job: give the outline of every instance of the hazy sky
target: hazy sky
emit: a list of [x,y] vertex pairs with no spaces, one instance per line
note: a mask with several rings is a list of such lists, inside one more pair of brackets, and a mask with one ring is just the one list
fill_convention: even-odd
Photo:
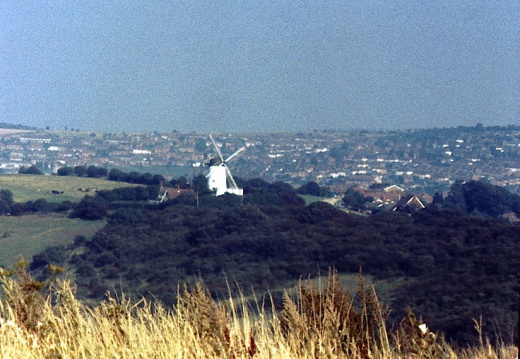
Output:
[[215,1],[133,0],[46,1],[2,0],[0,4],[0,121],[55,129],[76,128],[86,131],[124,131],[199,132],[284,131],[414,128],[484,124],[489,125],[520,124],[520,2],[516,0],[492,1],[461,0],[301,1]]

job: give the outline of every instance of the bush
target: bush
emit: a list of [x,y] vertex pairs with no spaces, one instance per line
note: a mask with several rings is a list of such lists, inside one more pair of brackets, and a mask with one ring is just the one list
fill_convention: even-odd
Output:
[[43,172],[35,166],[34,165],[27,168],[26,167],[22,167],[20,168],[18,173],[21,174],[41,175],[43,175]]
[[11,191],[6,189],[2,189],[1,191],[0,189],[0,200],[5,201],[8,205],[12,205],[14,203],[13,199],[13,195]]
[[332,195],[331,194],[330,189],[329,189],[325,187],[320,187],[318,183],[311,181],[299,187],[296,191],[299,194],[304,195],[321,196],[323,197]]
[[87,176],[93,178],[101,178],[106,177],[108,172],[107,169],[100,167],[93,166],[89,166],[87,169]]
[[59,246],[49,247],[39,253],[33,256],[33,259],[30,265],[30,269],[32,270],[50,265],[55,265],[62,266],[66,260],[67,254],[65,246]]
[[78,218],[88,220],[99,220],[104,218],[107,214],[107,209],[104,203],[94,198],[89,196],[85,196],[74,208],[70,216],[72,218]]
[[358,211],[361,210],[366,209],[366,203],[368,202],[372,202],[374,198],[368,197],[366,197],[350,188],[346,191],[342,200],[344,206],[350,209]]
[[83,177],[87,175],[87,168],[84,166],[78,166],[74,167],[74,173],[79,177]]
[[290,342],[301,343],[301,348],[294,348],[303,355],[306,349],[306,344],[316,338],[320,338],[321,345],[332,348],[336,348],[336,355],[350,357],[353,353],[359,353],[364,357],[374,350],[383,351],[389,351],[389,344],[385,324],[388,313],[378,301],[374,291],[366,291],[361,278],[358,291],[359,303],[355,301],[353,295],[342,289],[336,271],[330,270],[325,289],[316,289],[313,283],[309,280],[305,284],[300,280],[298,295],[295,303],[287,293],[285,293],[280,323],[282,331]]
[[62,167],[57,170],[57,175],[60,176],[70,176],[74,175],[75,171],[74,167]]

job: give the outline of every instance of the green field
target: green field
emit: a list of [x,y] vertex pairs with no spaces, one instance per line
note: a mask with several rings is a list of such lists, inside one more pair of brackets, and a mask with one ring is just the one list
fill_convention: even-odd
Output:
[[313,203],[322,201],[328,203],[332,205],[337,205],[337,203],[341,201],[341,198],[337,198],[325,197],[309,195],[298,195],[305,200],[305,205],[309,205]]
[[18,260],[21,254],[30,263],[33,255],[38,253],[49,246],[71,243],[77,236],[82,235],[89,237],[106,224],[102,221],[86,221],[78,219],[70,219],[63,215],[51,214],[45,215],[7,216],[0,216],[0,265],[10,267]]
[[[32,175],[0,175],[0,189],[7,189],[11,191],[15,202],[22,202],[33,201],[42,198],[50,202],[61,202],[66,201],[77,202],[87,194],[94,195],[94,190],[107,190],[132,185],[127,183],[117,182],[94,178],[68,176]],[[79,189],[90,190],[88,193]],[[54,191],[60,192],[58,194],[52,193]]]

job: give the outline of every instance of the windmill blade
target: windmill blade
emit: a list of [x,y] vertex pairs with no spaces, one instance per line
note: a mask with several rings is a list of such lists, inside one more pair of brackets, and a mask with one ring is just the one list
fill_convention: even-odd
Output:
[[221,152],[216,143],[216,142],[213,137],[211,133],[210,134],[209,136],[219,156],[223,164],[225,162]]
[[226,174],[227,178],[230,183],[230,187],[234,189],[237,189],[238,187],[231,173],[231,172],[226,164],[224,162],[224,166],[226,170]]
[[227,162],[228,162],[235,157],[240,153],[245,150],[245,147],[243,147],[241,148],[235,152],[224,161]]

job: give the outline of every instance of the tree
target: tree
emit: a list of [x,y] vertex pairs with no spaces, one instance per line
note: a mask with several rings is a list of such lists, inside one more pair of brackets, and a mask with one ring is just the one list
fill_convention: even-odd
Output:
[[480,181],[472,181],[466,182],[458,181],[451,186],[450,193],[446,199],[444,205],[453,207],[464,212],[471,214],[476,214],[485,215],[493,217],[498,217],[503,214],[509,212],[514,212],[519,213],[520,203],[520,196],[519,196],[508,191],[504,188]]
[[108,175],[108,179],[112,181],[124,181],[126,174],[120,170],[116,169],[111,169]]
[[74,173],[79,177],[83,177],[87,175],[87,168],[84,166],[76,166],[74,169]]
[[33,165],[27,168],[25,167],[22,167],[20,168],[18,173],[21,174],[41,175],[43,175],[43,172],[35,166]]
[[93,178],[99,178],[106,177],[107,175],[107,169],[105,168],[93,166],[89,166],[87,169],[87,176]]
[[78,218],[88,220],[98,220],[104,218],[107,214],[107,209],[104,203],[94,198],[89,196],[85,196],[74,208],[70,216],[72,218]]
[[307,195],[320,196],[320,186],[315,182],[311,181],[299,187],[296,191],[298,194]]
[[207,193],[211,193],[211,192],[208,187],[206,177],[201,174],[193,178],[192,183],[193,188],[197,193],[202,194]]
[[75,173],[75,169],[72,167],[63,167],[57,170],[57,175],[60,176],[70,176],[74,174]]
[[185,189],[189,187],[189,184],[186,178],[182,176],[180,176],[180,177],[176,179],[172,179],[170,182],[173,187],[177,187],[181,189]]
[[383,189],[391,185],[389,184],[391,183],[373,183],[369,185],[369,189],[378,190]]
[[12,205],[14,201],[13,200],[13,195],[11,191],[6,189],[2,189],[1,191],[0,189],[0,200],[1,200],[9,204],[10,205]]
[[164,183],[166,179],[162,175],[158,174],[155,174],[152,176],[151,183],[147,183],[145,184],[152,185],[160,185]]
[[1,199],[0,200],[0,214],[7,214],[11,212],[11,206],[5,201]]
[[431,202],[435,205],[442,206],[444,202],[444,198],[442,194],[436,191],[433,197],[433,202]]
[[46,200],[42,198],[38,199],[33,202],[30,201],[26,203],[26,209],[32,212],[42,212],[46,210],[46,207],[48,207],[48,204]]
[[325,187],[320,187],[319,184],[313,181],[310,181],[300,187],[296,190],[296,193],[304,195],[322,196],[323,197],[330,196],[331,193],[329,188]]
[[358,211],[361,210],[366,209],[366,203],[374,201],[372,197],[365,197],[360,193],[355,191],[350,187],[345,193],[342,201],[345,206],[350,209]]

